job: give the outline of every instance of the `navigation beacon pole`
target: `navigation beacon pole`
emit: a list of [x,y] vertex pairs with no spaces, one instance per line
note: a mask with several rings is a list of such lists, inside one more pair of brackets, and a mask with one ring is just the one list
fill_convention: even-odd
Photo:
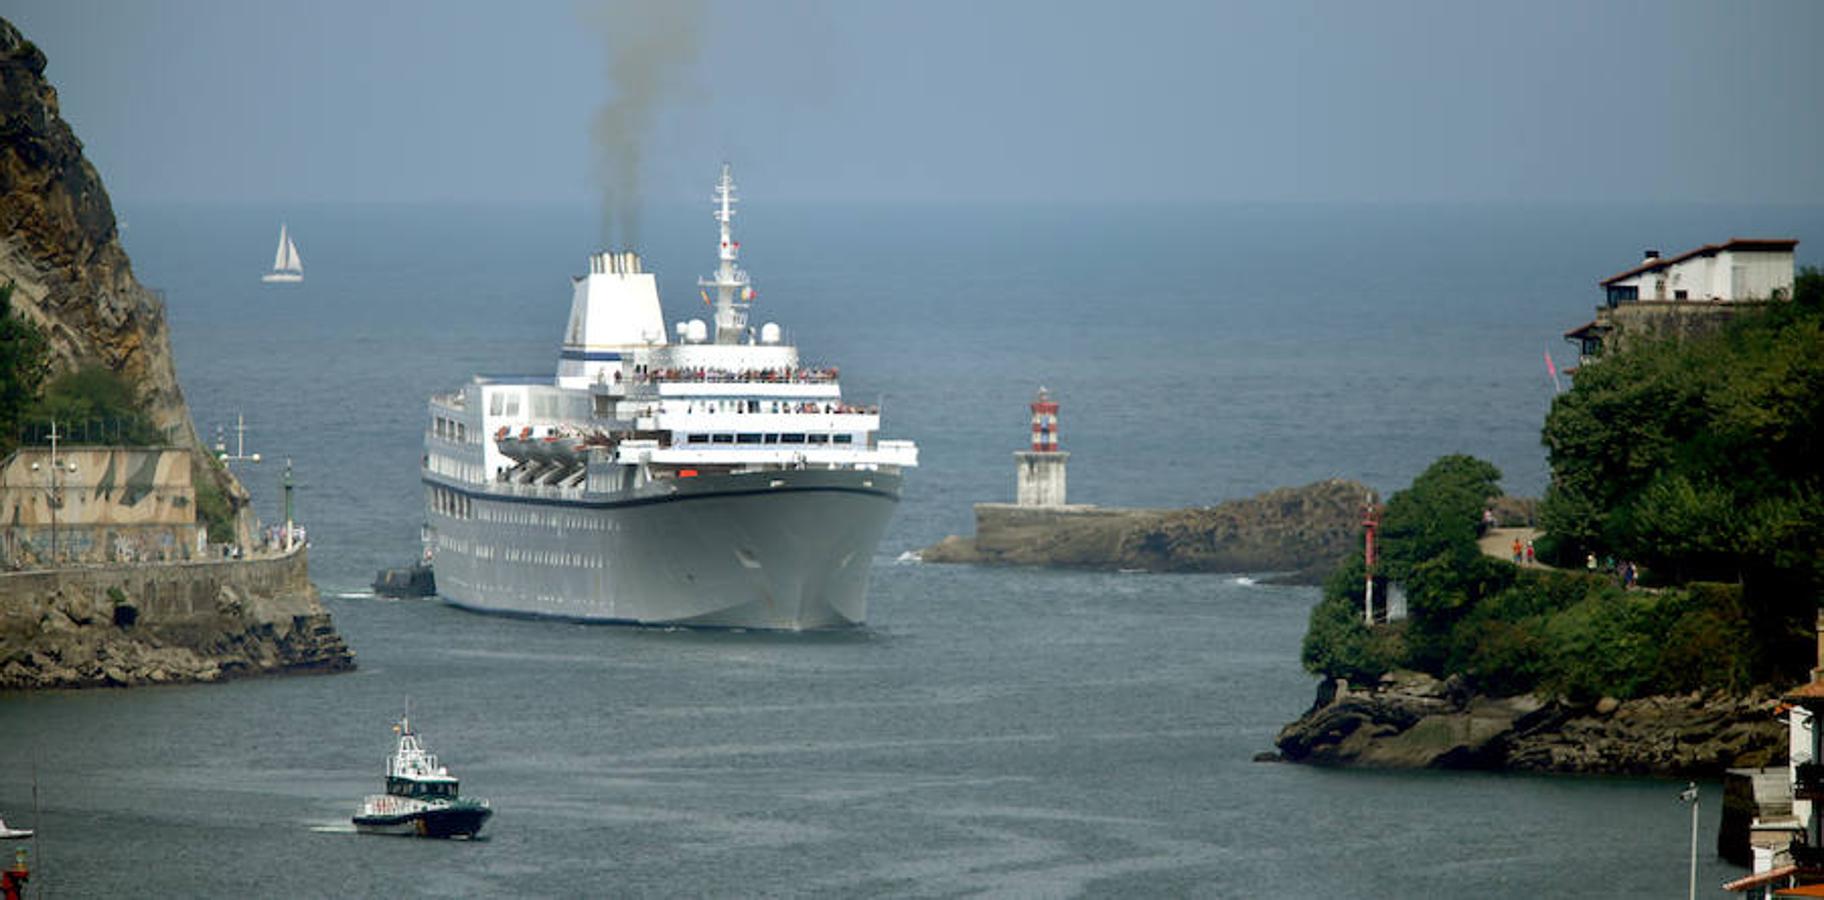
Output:
[[282,480],[284,503],[285,532],[283,545],[285,550],[289,551],[292,547],[293,535],[293,489],[292,464],[291,459],[287,457]]
[[740,244],[733,239],[731,227],[736,200],[730,165],[724,162],[715,195],[718,207],[714,215],[720,228],[719,265],[714,278],[699,278],[699,288],[715,288],[717,298],[714,306],[715,344],[738,344],[743,336],[746,326],[746,310],[754,295],[748,275],[737,266]]
[[1376,559],[1375,537],[1378,524],[1377,510],[1373,502],[1373,493],[1367,496],[1364,508],[1365,550],[1364,555],[1365,567],[1364,624],[1371,627],[1374,623],[1373,605],[1374,599],[1374,574]]

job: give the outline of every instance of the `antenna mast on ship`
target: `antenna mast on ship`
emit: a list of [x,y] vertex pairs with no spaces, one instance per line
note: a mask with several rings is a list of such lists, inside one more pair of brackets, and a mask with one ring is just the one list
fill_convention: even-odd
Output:
[[716,188],[715,200],[719,206],[714,215],[720,226],[719,267],[714,278],[699,278],[699,286],[705,289],[714,288],[717,292],[714,306],[715,344],[735,344],[740,342],[746,329],[747,309],[753,293],[747,273],[736,266],[740,244],[732,238],[731,226],[736,198],[729,164],[724,163]]

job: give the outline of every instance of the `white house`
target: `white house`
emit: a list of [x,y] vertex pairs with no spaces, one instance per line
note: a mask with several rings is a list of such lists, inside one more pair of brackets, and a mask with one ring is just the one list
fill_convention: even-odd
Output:
[[1665,259],[1655,250],[1648,250],[1640,265],[1601,281],[1609,308],[1628,301],[1760,301],[1791,297],[1794,280],[1794,255],[1797,239],[1756,239],[1732,238],[1722,243],[1705,245]]

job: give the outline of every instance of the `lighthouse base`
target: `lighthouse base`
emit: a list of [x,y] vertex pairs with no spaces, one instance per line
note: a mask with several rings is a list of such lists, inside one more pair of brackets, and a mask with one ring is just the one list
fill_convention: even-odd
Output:
[[1066,464],[1070,453],[1062,451],[1020,451],[1013,453],[1016,460],[1016,506],[1066,506]]

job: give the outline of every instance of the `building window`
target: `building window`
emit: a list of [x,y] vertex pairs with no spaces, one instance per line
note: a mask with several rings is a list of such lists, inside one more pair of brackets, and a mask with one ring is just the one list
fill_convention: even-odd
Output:
[[1689,299],[1688,290],[1680,289],[1674,291],[1674,299],[1679,300],[1685,300]]
[[733,443],[734,435],[725,433],[714,434],[712,439],[714,443],[721,444],[726,444]]
[[761,443],[761,435],[756,433],[743,433],[737,435],[737,443],[744,444],[757,444]]
[[801,444],[805,443],[805,435],[802,433],[787,433],[781,435],[781,443],[788,444]]
[[697,433],[688,435],[687,439],[687,443],[692,444],[701,444],[709,442],[709,435]]
[[853,434],[838,434],[834,436],[834,442],[838,444],[853,444]]
[[827,444],[829,441],[829,435],[825,434],[810,434],[808,438],[809,443],[816,445]]

